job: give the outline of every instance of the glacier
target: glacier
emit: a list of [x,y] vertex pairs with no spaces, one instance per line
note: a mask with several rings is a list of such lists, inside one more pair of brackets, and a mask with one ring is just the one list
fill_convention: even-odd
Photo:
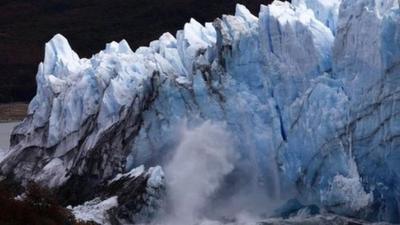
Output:
[[[263,197],[257,207],[267,211],[282,204],[281,199],[295,198],[304,205],[315,205],[327,212],[373,221],[400,223],[400,113],[399,99],[400,47],[400,15],[399,2],[395,0],[295,0],[291,3],[276,1],[267,6],[261,5],[258,17],[253,15],[242,5],[237,5],[235,15],[224,15],[213,22],[203,25],[192,19],[174,36],[167,32],[147,46],[133,51],[125,40],[107,44],[106,48],[89,59],[81,58],[71,48],[66,38],[58,34],[46,44],[44,61],[38,66],[37,81],[37,94],[30,103],[28,115],[14,130],[11,137],[11,150],[0,164],[1,175],[25,184],[31,180],[55,189],[66,203],[78,205],[96,198],[104,185],[121,178],[132,179],[139,177],[150,180],[159,191],[164,189],[164,173],[159,165],[165,167],[177,148],[185,144],[180,133],[182,125],[188,130],[196,130],[207,124],[222,123],[234,153],[228,164],[233,167],[225,171],[220,190],[213,190],[221,202],[234,201],[236,194],[243,192],[261,192]],[[141,166],[158,168],[158,176],[151,178]],[[240,210],[254,211],[248,207],[228,211],[235,214]],[[129,215],[128,220],[134,221],[134,216]]]

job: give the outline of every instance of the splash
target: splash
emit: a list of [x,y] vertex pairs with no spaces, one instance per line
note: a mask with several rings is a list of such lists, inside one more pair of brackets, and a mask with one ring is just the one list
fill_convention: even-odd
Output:
[[[239,153],[237,139],[228,131],[224,123],[207,121],[196,127],[190,129],[185,122],[179,129],[178,136],[180,140],[175,150],[163,166],[166,175],[167,189],[167,199],[161,213],[152,224],[161,225],[191,225],[226,224],[245,224],[258,221],[268,215],[272,208],[276,208],[276,203],[270,195],[271,190],[264,185],[260,183],[261,171],[257,168],[255,156],[251,148],[247,149],[247,154],[255,157],[244,156]],[[272,183],[276,182],[274,177],[269,177],[268,182]]]
[[230,135],[225,130],[225,126],[219,123],[205,122],[194,129],[190,129],[185,126],[181,128],[182,139],[176,150],[175,154],[165,167],[166,178],[167,182],[168,204],[169,211],[160,224],[176,225],[191,224],[196,224],[201,218],[211,198],[220,187],[225,177],[234,170],[235,155],[233,149],[233,143]]

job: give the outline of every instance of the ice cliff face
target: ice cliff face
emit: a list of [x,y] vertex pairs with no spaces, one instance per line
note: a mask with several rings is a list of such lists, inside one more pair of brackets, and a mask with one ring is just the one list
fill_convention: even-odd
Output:
[[204,26],[191,19],[175,37],[167,33],[146,47],[132,51],[125,41],[108,43],[106,49],[88,59],[80,59],[62,35],[57,35],[47,44],[44,62],[40,64],[37,76],[38,91],[29,108],[29,115],[12,133],[12,152],[0,164],[2,173],[24,183],[31,179],[58,189],[61,195],[74,192],[74,197],[64,197],[67,202],[78,203],[95,198],[97,192],[107,181],[140,165],[163,165],[180,141],[176,131],[184,122],[190,127],[196,127],[206,121],[223,121],[234,143],[233,147],[238,156],[233,163],[233,173],[242,174],[245,181],[229,181],[241,189],[255,185],[262,188],[272,199],[288,197],[284,190],[291,190],[303,204],[314,204],[331,212],[373,220],[400,222],[400,117],[399,95],[400,51],[400,13],[398,0],[295,0],[292,4],[276,1],[268,6],[262,6],[258,17],[251,14],[244,6],[238,5],[234,16],[226,15]]

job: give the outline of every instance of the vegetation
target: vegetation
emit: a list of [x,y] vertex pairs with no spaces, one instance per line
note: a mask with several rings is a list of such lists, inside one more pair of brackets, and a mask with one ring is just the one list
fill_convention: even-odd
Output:
[[34,183],[29,184],[23,197],[15,197],[15,186],[1,182],[0,185],[0,224],[5,225],[80,225],[95,225],[92,223],[88,223],[80,221],[76,221],[72,213],[68,210],[58,204],[51,192],[51,191]]

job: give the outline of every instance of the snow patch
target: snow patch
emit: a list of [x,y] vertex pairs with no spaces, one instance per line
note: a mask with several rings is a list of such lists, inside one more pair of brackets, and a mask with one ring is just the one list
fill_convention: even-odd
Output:
[[145,170],[144,166],[142,165],[138,167],[133,169],[127,173],[121,174],[117,174],[113,179],[109,181],[109,184],[113,183],[124,178],[134,178],[139,176],[143,174]]

